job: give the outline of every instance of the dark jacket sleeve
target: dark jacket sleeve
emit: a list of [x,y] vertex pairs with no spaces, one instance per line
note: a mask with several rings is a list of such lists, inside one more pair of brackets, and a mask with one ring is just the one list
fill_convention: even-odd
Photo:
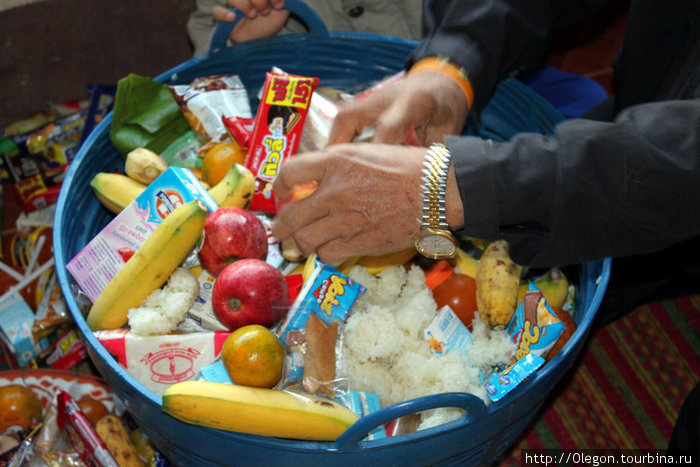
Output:
[[500,144],[471,137],[450,137],[446,140],[452,153],[465,216],[463,234],[488,240],[503,238],[510,242],[512,257],[520,264],[538,267],[573,264],[608,256],[621,257],[661,250],[682,240],[700,237],[700,99],[643,104],[631,107],[620,113],[614,122],[601,122],[579,119],[561,123],[552,137],[525,133],[506,143]]
[[426,2],[424,9],[426,36],[409,61],[409,65],[422,58],[429,56],[446,56],[466,70],[475,92],[475,101],[473,109],[477,112],[481,109],[495,83],[511,72],[526,64],[532,64],[540,58],[547,49],[551,31],[591,15],[609,0],[599,0],[434,0]]

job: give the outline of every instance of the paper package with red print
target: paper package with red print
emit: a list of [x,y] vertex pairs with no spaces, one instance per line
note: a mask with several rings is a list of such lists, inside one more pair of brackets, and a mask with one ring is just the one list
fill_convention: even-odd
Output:
[[306,117],[314,90],[319,81],[317,78],[268,72],[265,81],[256,117],[251,143],[246,155],[245,164],[255,176],[255,190],[249,210],[276,213],[276,207],[272,184],[284,162],[297,153]]

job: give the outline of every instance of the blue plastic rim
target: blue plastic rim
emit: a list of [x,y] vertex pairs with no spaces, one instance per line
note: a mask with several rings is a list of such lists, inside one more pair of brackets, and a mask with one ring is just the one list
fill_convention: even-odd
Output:
[[[110,113],[95,129],[82,146],[66,175],[57,204],[54,222],[54,254],[58,279],[70,311],[86,342],[91,360],[157,448],[175,464],[184,466],[231,465],[300,466],[364,466],[481,465],[495,458],[516,441],[554,386],[572,365],[583,346],[608,282],[610,270],[610,260],[591,262],[578,266],[576,314],[578,329],[556,357],[499,403],[486,406],[476,397],[466,394],[438,394],[400,403],[362,419],[334,443],[287,440],[213,430],[180,422],[162,413],[160,399],[131,376],[103,347],[88,328],[73,290],[74,284],[64,266],[111,220],[112,215],[100,205],[89,186],[89,181],[99,171],[123,170],[123,162],[109,139]],[[188,83],[195,77],[225,73],[238,73],[250,91],[252,103],[257,106],[254,95],[273,65],[292,73],[318,77],[325,86],[352,88],[380,79],[399,70],[415,46],[415,42],[366,34],[326,33],[274,37],[215,51],[182,64],[155,78],[164,83]],[[484,134],[474,130],[480,136],[504,139],[520,131],[550,133],[562,118],[536,94],[508,80],[500,84],[485,110],[494,116]],[[363,436],[376,426],[401,415],[437,407],[464,407],[469,413],[462,419],[423,431],[375,441],[362,441]],[[507,102],[518,103],[509,109]]]

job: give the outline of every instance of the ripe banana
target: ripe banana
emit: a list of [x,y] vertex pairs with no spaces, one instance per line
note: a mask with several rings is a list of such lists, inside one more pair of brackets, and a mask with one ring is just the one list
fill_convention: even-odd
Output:
[[147,148],[137,148],[127,153],[125,164],[125,172],[127,176],[141,183],[148,185],[160,175],[168,169],[168,165],[161,156]]
[[[569,293],[569,284],[567,278],[559,268],[552,268],[545,274],[532,281],[542,292],[550,306],[556,308],[561,308],[567,300]],[[528,284],[524,283],[519,286],[518,302],[519,304],[528,288]]]
[[245,208],[251,201],[254,189],[254,177],[251,171],[243,165],[236,163],[218,184],[208,190],[209,193],[220,207],[231,206],[235,206]]
[[105,444],[108,450],[120,467],[145,467],[146,464],[142,461],[138,453],[121,421],[116,415],[110,413],[99,419],[95,426],[95,431]]
[[101,204],[113,213],[117,214],[127,205],[137,197],[147,186],[136,181],[125,175],[114,173],[99,172],[91,180],[90,185]]
[[239,385],[192,380],[174,384],[166,389],[162,397],[162,407],[163,411],[180,420],[192,424],[219,429],[257,435],[306,440],[327,441],[334,441],[351,425],[359,418],[355,413],[343,406],[329,399],[318,396],[272,389],[248,387]]
[[387,268],[404,264],[413,258],[418,253],[414,246],[395,252],[377,256],[364,256],[359,258],[355,264],[366,268],[370,274],[377,274]]
[[112,279],[96,299],[87,316],[87,323],[93,331],[119,328],[127,323],[128,310],[137,306],[153,291],[163,286],[172,273],[183,261],[200,237],[208,211],[199,201],[195,200],[181,205],[171,212],[158,226]]
[[456,253],[454,260],[454,267],[458,268],[460,273],[464,274],[473,278],[475,278],[477,273],[478,265],[478,261],[461,248],[457,248]]
[[523,268],[512,261],[508,253],[509,245],[505,240],[497,240],[487,246],[479,260],[476,278],[476,292],[477,306],[481,319],[490,327],[496,329],[502,329],[506,327],[516,309],[520,279],[522,274]]

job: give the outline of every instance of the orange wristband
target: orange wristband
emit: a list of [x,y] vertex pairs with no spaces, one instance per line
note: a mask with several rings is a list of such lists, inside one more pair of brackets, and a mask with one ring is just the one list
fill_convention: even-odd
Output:
[[451,63],[447,58],[437,57],[426,57],[416,62],[409,70],[409,74],[414,74],[422,72],[434,72],[439,73],[453,80],[460,88],[463,92],[467,100],[467,109],[471,108],[474,96],[474,92],[465,70]]

